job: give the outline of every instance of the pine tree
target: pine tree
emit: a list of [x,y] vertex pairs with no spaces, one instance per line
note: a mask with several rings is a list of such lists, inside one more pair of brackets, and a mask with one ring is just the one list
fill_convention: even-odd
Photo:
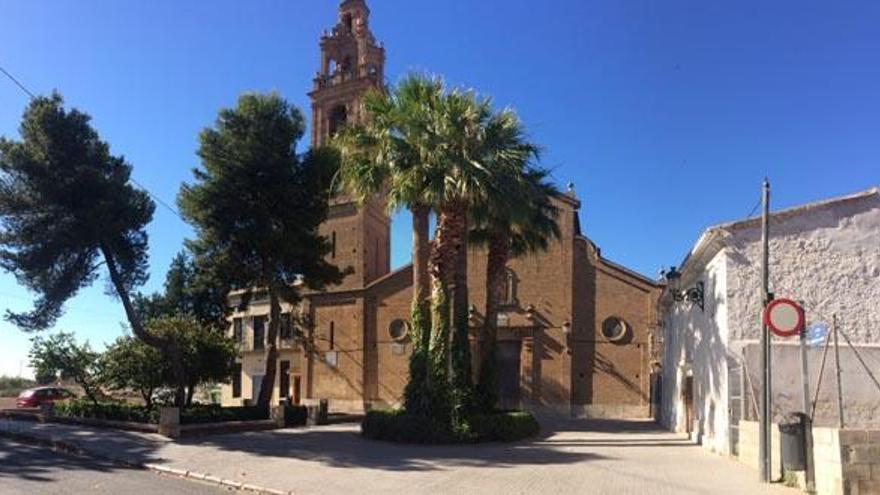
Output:
[[301,279],[306,287],[317,290],[341,281],[343,272],[324,260],[330,249],[329,241],[318,233],[318,228],[327,216],[329,189],[338,161],[335,153],[325,150],[314,150],[302,156],[296,153],[296,143],[303,136],[304,125],[301,113],[273,92],[267,95],[247,94],[240,97],[235,108],[221,110],[214,126],[201,132],[198,154],[203,165],[194,171],[196,183],[183,186],[178,199],[182,212],[196,230],[197,239],[188,244],[196,259],[196,266],[210,267],[211,279],[222,283],[223,288],[243,290],[245,302],[255,289],[268,293],[270,304],[266,365],[258,406],[268,407],[274,388],[277,364],[277,338],[281,321],[281,303],[297,304],[301,298],[297,281]]

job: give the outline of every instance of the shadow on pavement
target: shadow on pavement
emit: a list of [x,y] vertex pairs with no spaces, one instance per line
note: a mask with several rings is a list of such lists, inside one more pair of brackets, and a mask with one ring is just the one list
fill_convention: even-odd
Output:
[[366,440],[361,437],[358,428],[349,425],[345,427],[319,427],[306,430],[283,430],[247,433],[234,436],[223,435],[182,440],[180,445],[208,445],[224,451],[236,451],[259,456],[295,459],[314,462],[333,467],[355,467],[394,471],[427,471],[445,469],[452,467],[485,467],[502,468],[576,463],[608,458],[598,454],[569,452],[555,446],[541,444],[540,440],[519,442],[509,444],[491,443],[472,445],[410,445]]
[[30,481],[45,482],[54,482],[63,481],[63,471],[82,471],[107,472],[125,470],[108,461],[81,458],[50,452],[44,448],[16,443],[4,438],[0,438],[0,486],[4,478],[17,478]]

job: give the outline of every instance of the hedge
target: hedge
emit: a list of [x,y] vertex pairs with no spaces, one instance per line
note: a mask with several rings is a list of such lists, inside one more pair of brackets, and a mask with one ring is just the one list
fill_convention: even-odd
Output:
[[[54,406],[54,414],[60,417],[65,417],[120,421],[150,424],[158,424],[160,415],[159,408],[148,408],[144,406],[127,404],[120,402],[100,402],[96,404],[84,399],[56,402]],[[253,421],[269,419],[268,411],[257,407],[222,407],[218,405],[195,405],[181,410],[180,420],[181,424],[196,424],[217,423],[239,421]],[[286,424],[290,426],[305,425],[308,410],[303,406],[288,406],[285,411]]]
[[308,415],[306,406],[288,404],[285,408],[285,426],[303,426],[307,424],[307,417]]
[[524,411],[512,411],[500,413],[475,416],[471,422],[471,428],[482,441],[494,441],[507,442],[519,440],[535,436],[539,433],[540,428],[538,422],[531,413]]
[[520,440],[537,435],[539,431],[539,425],[530,413],[523,411],[500,412],[472,417],[467,428],[461,431],[453,432],[446,428],[427,425],[425,419],[407,414],[402,410],[369,411],[361,425],[362,436],[370,439],[406,443],[433,444],[487,442],[493,441],[508,442]]
[[97,404],[85,399],[58,402],[54,403],[54,415],[61,417],[67,417],[131,422],[149,424],[157,424],[159,420],[159,413],[158,409],[118,402],[101,402]]
[[268,410],[254,406],[236,407],[224,407],[217,405],[196,405],[181,410],[180,421],[181,424],[195,424],[216,423],[236,421],[253,421],[269,419]]

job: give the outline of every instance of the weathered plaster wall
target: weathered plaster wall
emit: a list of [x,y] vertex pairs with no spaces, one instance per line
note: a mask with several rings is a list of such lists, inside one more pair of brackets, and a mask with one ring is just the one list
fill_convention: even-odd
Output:
[[[859,347],[876,374],[880,374],[880,233],[880,199],[875,196],[819,206],[794,215],[771,216],[770,231],[770,287],[777,297],[786,297],[801,301],[806,309],[808,322],[819,321],[831,322],[832,314],[837,314],[839,326]],[[733,347],[739,354],[744,346],[755,346],[749,369],[755,387],[760,387],[757,344],[761,330],[760,265],[761,246],[759,225],[751,224],[729,230],[730,272],[727,294],[730,302],[730,319]],[[846,415],[850,426],[880,426],[880,393],[867,378],[863,367],[840,338]],[[789,412],[803,410],[799,352],[795,339],[774,338],[773,414],[776,421]],[[817,412],[817,424],[834,424],[836,420],[836,398],[833,394],[835,383],[832,369],[827,369]],[[815,390],[821,354],[821,349],[810,351],[811,389]]]
[[[770,224],[770,287],[777,297],[790,297],[804,302],[810,320],[829,319],[835,312],[842,326],[856,343],[880,343],[880,198],[876,196],[819,207],[794,215],[772,216]],[[761,256],[760,225],[754,222],[744,227],[730,229],[728,243],[730,254],[730,275],[727,293],[730,301],[731,339],[736,340],[758,340],[760,335],[761,295]]]

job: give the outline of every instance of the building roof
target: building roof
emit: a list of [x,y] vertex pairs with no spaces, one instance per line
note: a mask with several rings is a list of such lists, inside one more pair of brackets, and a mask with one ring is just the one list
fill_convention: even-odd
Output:
[[[708,252],[713,252],[712,247],[719,247],[719,241],[734,231],[760,226],[761,217],[757,216],[713,225],[706,229],[699,238],[694,246],[681,262],[679,271],[683,273],[693,264],[692,260],[698,260],[704,258]],[[870,198],[880,198],[880,187],[874,187],[857,193],[825,199],[796,206],[769,213],[771,220],[779,221],[806,214],[816,210],[851,202],[860,201]]]

